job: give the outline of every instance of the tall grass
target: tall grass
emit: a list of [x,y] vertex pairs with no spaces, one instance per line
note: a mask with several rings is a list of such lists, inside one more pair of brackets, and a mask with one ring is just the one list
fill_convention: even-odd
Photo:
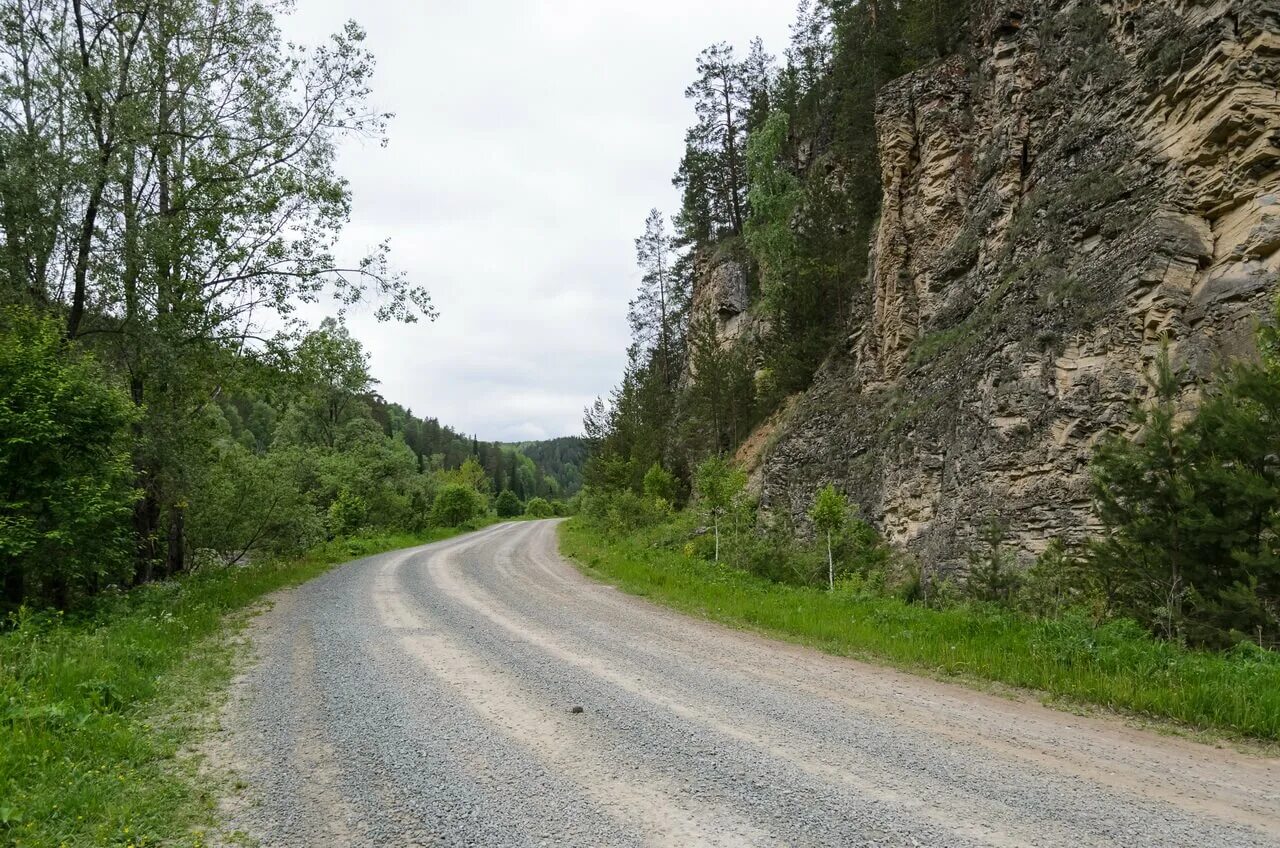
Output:
[[301,583],[346,560],[454,536],[462,529],[437,529],[423,535],[364,536],[327,543],[300,559],[207,571],[105,598],[91,610],[72,618],[56,614],[19,613],[0,634],[0,846],[108,846],[204,845],[203,828],[211,823],[218,788],[197,778],[194,758],[179,756],[214,718],[219,694],[233,675],[238,651],[228,636],[245,617],[235,615],[274,590]]
[[798,587],[771,582],[636,538],[614,539],[574,518],[561,527],[561,549],[591,573],[629,591],[677,609],[735,626],[752,628],[834,653],[884,661],[900,667],[1039,690],[1056,698],[1237,735],[1280,741],[1280,655],[1245,646],[1227,654],[1193,651],[1154,639],[1132,622],[1118,621],[1096,625],[1085,615],[1068,613],[1059,618],[1038,619],[987,605],[964,604],[940,610],[904,602],[896,598]]

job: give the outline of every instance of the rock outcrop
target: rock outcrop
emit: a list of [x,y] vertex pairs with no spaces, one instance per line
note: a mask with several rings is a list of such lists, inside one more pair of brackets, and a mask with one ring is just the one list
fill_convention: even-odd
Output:
[[1256,326],[1270,314],[1280,270],[1280,0],[1119,0],[1100,3],[996,0],[983,13],[973,55],[952,59],[893,82],[879,94],[877,126],[884,197],[872,262],[849,348],[828,361],[761,465],[762,507],[802,518],[817,487],[831,481],[846,490],[889,538],[939,565],[960,563],[974,533],[993,515],[1008,523],[1011,543],[1028,559],[1056,536],[1079,537],[1091,531],[1088,461],[1100,437],[1128,426],[1130,404],[1148,391],[1144,378],[1165,339],[1186,380],[1186,400],[1230,358],[1252,355]]
[[730,343],[740,338],[750,318],[748,310],[750,304],[747,266],[743,260],[732,256],[717,256],[704,259],[697,263],[695,274],[696,284],[693,293],[692,312],[696,315],[711,316],[716,322],[717,337],[724,343]]

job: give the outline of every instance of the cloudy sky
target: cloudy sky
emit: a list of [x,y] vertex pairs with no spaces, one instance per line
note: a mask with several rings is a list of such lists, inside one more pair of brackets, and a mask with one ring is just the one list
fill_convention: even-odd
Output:
[[434,323],[379,325],[367,310],[351,315],[350,327],[370,353],[383,396],[484,439],[518,440],[580,433],[582,408],[620,378],[627,341],[626,305],[637,282],[633,243],[651,206],[672,211],[678,199],[670,183],[692,113],[683,96],[698,52],[712,41],[727,40],[742,49],[758,34],[774,55],[783,52],[795,4],[789,0],[486,0],[419,0],[302,0],[284,28],[291,40],[314,44],[351,18],[363,25],[379,64],[373,85],[377,109],[394,112],[388,148],[353,142],[343,149],[339,167],[354,189],[354,213],[343,243],[353,256],[390,237],[395,265],[430,290],[441,317]]

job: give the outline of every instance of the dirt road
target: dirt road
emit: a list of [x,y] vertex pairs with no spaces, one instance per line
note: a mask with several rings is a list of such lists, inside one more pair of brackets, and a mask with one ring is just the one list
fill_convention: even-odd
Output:
[[211,747],[218,762],[237,771],[248,787],[228,809],[230,824],[266,845],[505,846],[537,845],[1088,846],[1280,846],[1280,762],[1132,729],[1115,720],[1080,717],[774,642],[677,615],[584,578],[556,554],[554,521],[502,525],[454,540],[359,560],[286,594],[252,626],[258,661],[236,684],[224,731]]

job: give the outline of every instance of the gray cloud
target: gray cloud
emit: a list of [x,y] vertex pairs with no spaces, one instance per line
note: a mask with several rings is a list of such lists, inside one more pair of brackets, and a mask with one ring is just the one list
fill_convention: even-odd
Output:
[[578,433],[582,408],[620,377],[627,340],[626,305],[637,283],[632,244],[650,207],[673,210],[678,199],[670,184],[691,115],[682,95],[698,52],[712,41],[728,40],[745,50],[749,38],[760,34],[772,52],[782,52],[793,9],[778,0],[708,0],[704,2],[438,2],[418,3],[305,0],[284,24],[290,39],[314,44],[352,17],[365,27],[379,66],[373,83],[377,108],[395,112],[388,148],[352,141],[340,153],[340,171],[351,180],[355,209],[342,246],[354,256],[389,236],[396,266],[430,289],[442,316],[435,324],[379,325],[365,309],[350,315],[351,330],[367,346],[383,396],[485,439],[515,440]]

